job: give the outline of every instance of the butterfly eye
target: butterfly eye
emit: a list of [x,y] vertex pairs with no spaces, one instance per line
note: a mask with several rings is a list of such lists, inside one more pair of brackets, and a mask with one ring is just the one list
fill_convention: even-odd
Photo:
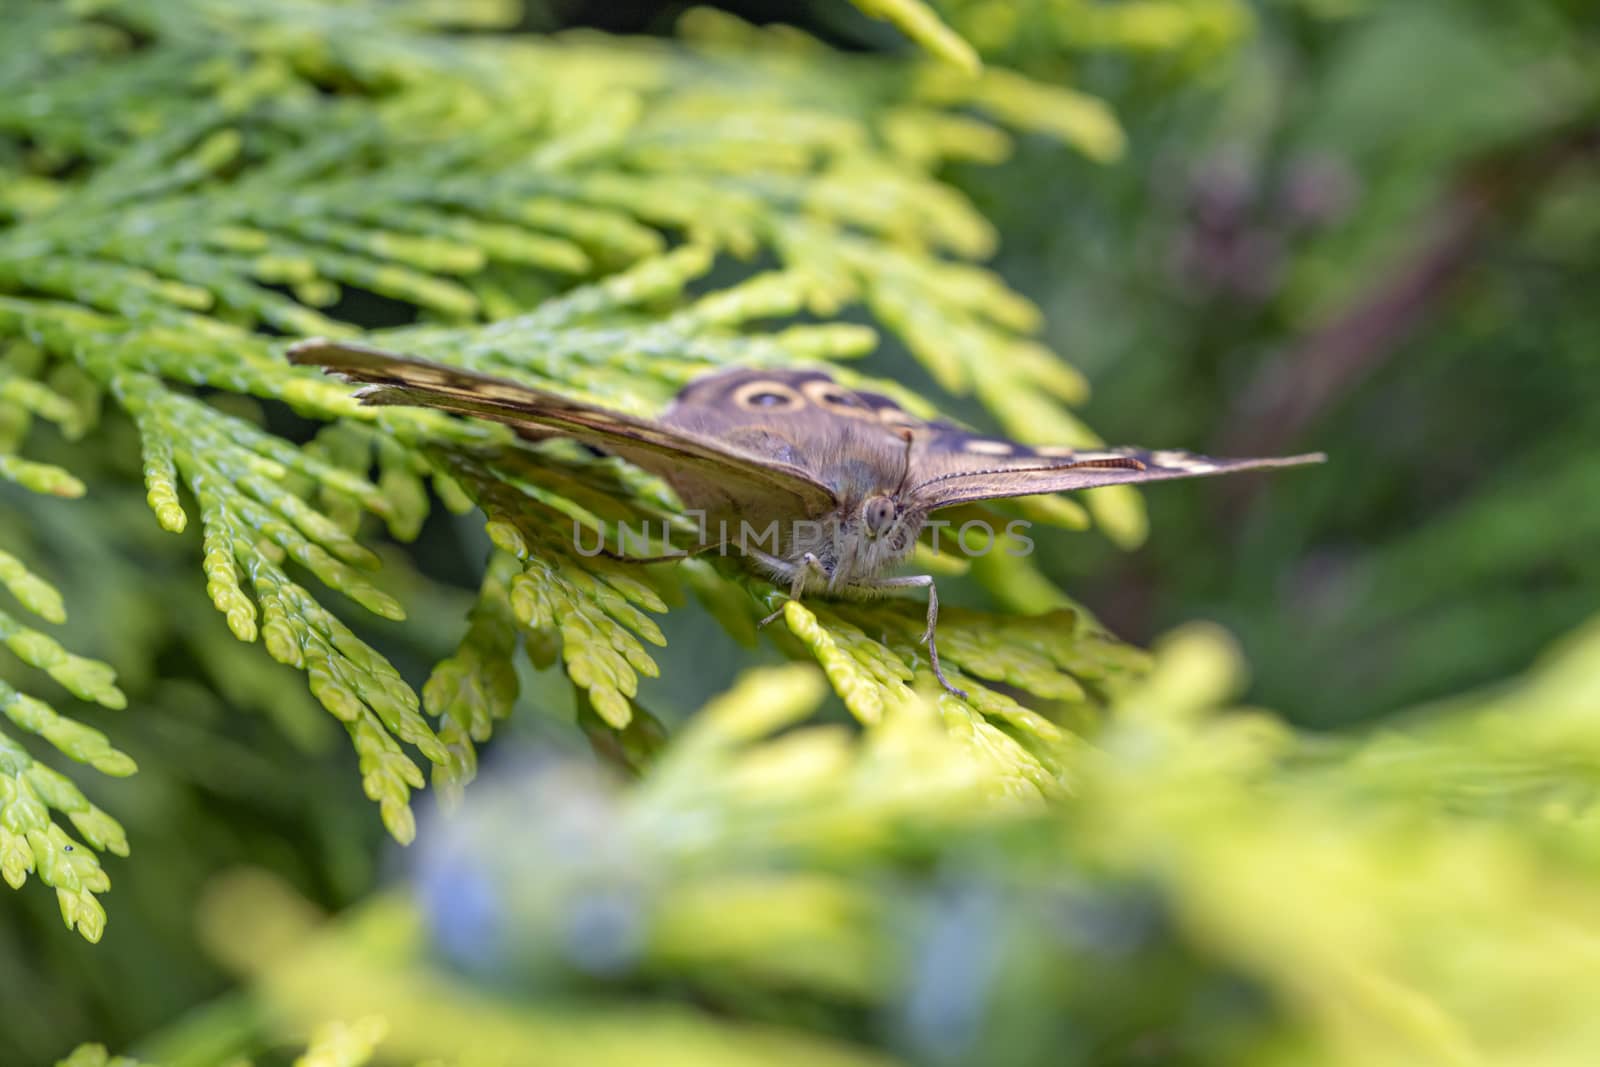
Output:
[[862,518],[867,535],[877,538],[887,532],[896,518],[898,510],[893,500],[889,497],[880,495],[869,498],[863,505]]
[[748,383],[736,391],[733,396],[734,403],[745,409],[772,412],[792,411],[804,406],[804,400],[790,387],[780,382],[757,381]]

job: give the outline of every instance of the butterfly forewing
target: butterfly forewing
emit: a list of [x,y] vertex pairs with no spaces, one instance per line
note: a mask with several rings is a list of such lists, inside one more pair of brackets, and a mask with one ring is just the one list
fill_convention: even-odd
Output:
[[919,466],[920,477],[911,488],[909,504],[928,511],[978,501],[1064,492],[1120,484],[1133,484],[1226,474],[1253,469],[1287,467],[1320,462],[1326,457],[1319,453],[1269,458],[1216,458],[1178,450],[1033,448],[1008,442],[995,442],[1013,450],[1004,457],[963,452],[958,455],[947,454]]
[[366,386],[358,395],[364,403],[425,406],[575,438],[617,455],[669,481],[689,505],[719,514],[779,514],[806,518],[827,513],[837,505],[833,493],[798,466],[681,427],[632,417],[505,379],[367,347],[313,339],[293,346],[288,355],[293,362],[315,365]]

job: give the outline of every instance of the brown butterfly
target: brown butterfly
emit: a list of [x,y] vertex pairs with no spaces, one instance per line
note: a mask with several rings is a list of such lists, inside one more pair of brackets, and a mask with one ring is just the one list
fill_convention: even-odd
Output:
[[883,395],[847,389],[822,372],[734,368],[690,381],[660,419],[629,416],[512,381],[354,344],[313,338],[293,346],[287,355],[295,363],[316,365],[366,386],[356,395],[366,404],[425,406],[506,423],[531,436],[566,435],[625,459],[666,480],[688,508],[701,513],[702,550],[726,548],[730,529],[740,533],[737,549],[796,599],[809,592],[858,598],[910,587],[927,587],[929,603],[924,641],[940,684],[960,697],[940,669],[935,638],[939,602],[931,575],[883,576],[911,553],[930,512],[979,501],[1321,462],[1323,454],[1261,459],[1216,459],[1181,451],[1031,447],[1008,440],[975,435],[949,422],[920,420]]

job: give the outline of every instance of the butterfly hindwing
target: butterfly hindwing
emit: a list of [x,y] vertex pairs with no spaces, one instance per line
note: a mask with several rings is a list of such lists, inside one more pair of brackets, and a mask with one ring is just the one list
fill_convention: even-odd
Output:
[[871,493],[890,491],[903,483],[907,473],[909,424],[921,425],[888,398],[845,388],[823,372],[767,369],[737,369],[713,373],[688,383],[660,420],[663,424],[760,452],[801,467],[812,478],[829,487],[840,501],[857,500]]

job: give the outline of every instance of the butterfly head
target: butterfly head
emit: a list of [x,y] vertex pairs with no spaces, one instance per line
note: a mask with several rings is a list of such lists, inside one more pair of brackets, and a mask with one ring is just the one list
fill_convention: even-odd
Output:
[[907,506],[897,494],[880,489],[844,503],[834,515],[821,523],[816,545],[795,544],[796,554],[811,550],[825,562],[830,575],[830,585],[847,584],[856,579],[875,576],[904,559],[914,546],[924,518],[923,514]]

